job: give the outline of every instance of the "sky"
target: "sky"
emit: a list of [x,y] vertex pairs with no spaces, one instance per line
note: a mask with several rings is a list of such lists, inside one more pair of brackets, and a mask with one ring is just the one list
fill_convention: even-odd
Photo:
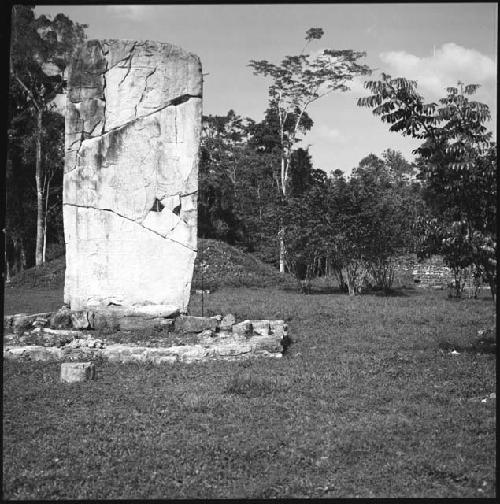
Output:
[[357,107],[357,99],[368,94],[362,83],[368,79],[378,79],[382,71],[394,77],[404,77],[418,81],[418,91],[430,102],[446,95],[446,88],[461,82],[481,85],[474,99],[487,104],[492,111],[492,119],[487,125],[496,140],[498,15],[496,3],[466,3],[339,4],[335,3],[316,4],[156,5],[57,5],[36,7],[35,13],[53,16],[61,11],[75,22],[87,24],[87,38],[116,38],[170,42],[200,56],[204,72],[203,109],[205,115],[225,115],[231,108],[240,116],[261,120],[267,107],[269,80],[253,74],[248,61],[265,59],[278,65],[285,56],[300,54],[305,42],[305,32],[312,27],[323,28],[325,36],[309,45],[309,52],[327,48],[366,51],[366,57],[359,61],[373,68],[372,76],[352,81],[350,91],[331,94],[312,104],[308,112],[315,124],[298,146],[309,147],[314,167],[330,172],[338,168],[348,175],[362,158],[371,153],[379,155],[388,148],[400,151],[409,161],[413,160],[412,152],[420,142],[389,130],[387,126],[367,108]]

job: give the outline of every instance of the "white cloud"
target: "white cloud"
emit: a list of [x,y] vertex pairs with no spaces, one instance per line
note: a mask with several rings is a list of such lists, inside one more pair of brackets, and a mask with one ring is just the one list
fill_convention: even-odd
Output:
[[127,20],[136,20],[134,21],[143,20],[150,9],[145,5],[109,5],[105,7],[108,13]]
[[436,48],[433,55],[421,57],[402,51],[393,51],[381,53],[380,58],[385,65],[384,71],[395,77],[401,76],[417,81],[419,91],[427,97],[432,99],[443,96],[447,87],[456,85],[458,81],[468,84],[479,84],[485,87],[489,94],[493,93],[496,86],[497,64],[491,57],[485,55],[474,49],[468,49],[452,42],[443,44],[440,48]]
[[347,138],[339,129],[322,124],[312,130],[310,137],[316,136],[320,140],[339,144],[347,142]]

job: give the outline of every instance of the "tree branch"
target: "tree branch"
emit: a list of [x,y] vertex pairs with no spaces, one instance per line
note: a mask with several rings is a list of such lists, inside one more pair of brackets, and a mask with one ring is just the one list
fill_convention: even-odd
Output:
[[37,110],[38,111],[40,111],[40,107],[35,99],[34,95],[33,94],[29,88],[25,85],[14,70],[12,70],[12,73],[14,77],[28,95],[33,104]]

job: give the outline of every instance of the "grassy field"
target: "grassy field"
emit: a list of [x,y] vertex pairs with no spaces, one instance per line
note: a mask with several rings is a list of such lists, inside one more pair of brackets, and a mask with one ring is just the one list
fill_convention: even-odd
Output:
[[[233,312],[238,318],[286,318],[294,342],[283,358],[240,362],[213,362],[159,367],[97,363],[98,381],[70,385],[59,383],[60,364],[3,362],[3,497],[8,499],[199,498],[348,497],[495,497],[496,400],[488,397],[496,391],[496,355],[479,349],[477,330],[493,325],[495,306],[485,291],[478,300],[448,300],[445,291],[402,290],[390,297],[369,294],[352,298],[335,292],[307,295],[271,288],[261,289],[224,287],[204,298],[204,315]],[[17,300],[12,288],[6,298],[6,313],[50,310],[55,298],[28,296],[26,289]],[[201,314],[201,295],[192,295],[190,313]]]

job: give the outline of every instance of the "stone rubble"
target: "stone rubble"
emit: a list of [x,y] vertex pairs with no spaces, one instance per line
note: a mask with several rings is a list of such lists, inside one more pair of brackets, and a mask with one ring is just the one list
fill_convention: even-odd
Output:
[[[160,323],[157,318],[146,319],[152,324],[160,324],[155,327],[166,327],[181,337],[185,335],[195,339],[193,344],[175,344],[171,346],[147,346],[139,344],[109,343],[93,334],[91,330],[58,329],[34,327],[20,336],[14,332],[5,336],[4,358],[22,360],[34,360],[51,361],[56,360],[71,361],[101,357],[114,362],[138,362],[158,364],[178,362],[193,362],[210,359],[236,360],[263,356],[268,357],[281,357],[286,344],[287,327],[283,320],[247,320],[237,323],[234,315],[203,317],[181,316],[174,319],[161,319]],[[140,317],[125,316],[116,320],[119,325],[126,319],[125,327],[134,319],[141,321]],[[73,318],[71,310],[68,319],[77,321],[76,325],[81,325],[81,314]],[[4,321],[7,326],[16,316],[7,316]],[[33,316],[21,315],[33,321]],[[14,329],[11,323],[10,330]]]

